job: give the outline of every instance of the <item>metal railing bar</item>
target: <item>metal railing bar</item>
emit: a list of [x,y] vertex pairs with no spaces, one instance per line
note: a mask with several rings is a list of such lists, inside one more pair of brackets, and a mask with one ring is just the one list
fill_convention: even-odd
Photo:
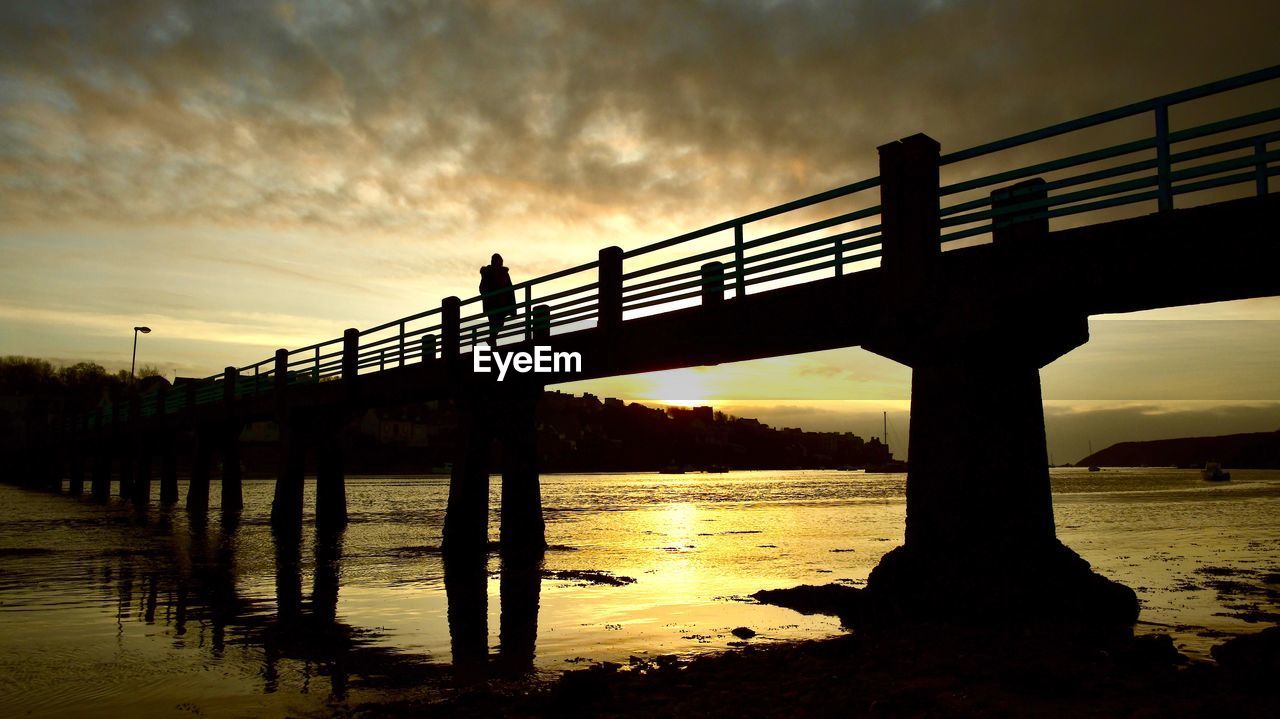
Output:
[[1077,154],[1024,167],[955,183],[940,187],[939,196],[945,196],[1020,179],[1024,177],[1033,176],[1134,153],[1155,147],[1155,138],[1147,138],[1101,149]]
[[[1173,186],[1172,190],[1174,195],[1183,194],[1237,184],[1253,184],[1257,174],[1254,170],[1250,171],[1224,177],[1204,180],[1199,182]],[[1280,168],[1273,168],[1268,171],[1269,176],[1280,174]]]
[[940,165],[946,165],[1079,130],[1149,112],[1163,106],[1169,106],[1275,79],[1280,77],[1280,64],[1181,91],[1112,109],[966,149],[940,156]]
[[441,307],[437,307],[412,315],[404,317],[359,332],[362,336],[368,334],[391,328],[403,322],[405,323],[414,321],[431,315],[441,313]]
[[623,309],[629,309],[632,305],[626,304],[629,302],[635,302],[641,300],[681,291],[693,287],[701,287],[704,283],[700,275],[696,278],[671,287],[664,287],[633,295],[624,299]]
[[[698,276],[702,273],[700,267],[673,275],[666,276],[638,283],[628,286],[624,285],[623,290],[624,297],[625,295],[644,289],[678,281]],[[727,268],[733,265],[726,265]],[[728,251],[732,251],[731,247]]]
[[688,299],[701,296],[702,292],[701,287],[696,290],[681,295],[653,300],[624,308],[629,311],[635,311],[649,307],[678,302]]
[[881,179],[877,176],[832,189],[729,220],[718,223],[623,253],[624,259],[634,257],[720,232],[733,229],[735,225],[743,225],[852,194],[879,186]]

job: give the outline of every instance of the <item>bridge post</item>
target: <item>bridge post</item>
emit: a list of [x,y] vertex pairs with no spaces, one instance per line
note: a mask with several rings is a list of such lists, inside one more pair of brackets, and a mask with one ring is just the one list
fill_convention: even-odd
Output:
[[131,498],[135,505],[144,506],[148,504],[150,499],[151,475],[152,466],[151,445],[144,439],[140,439],[137,447],[134,468],[134,479]]
[[[346,401],[328,414],[313,419],[311,431],[316,441],[316,527],[323,529],[334,529],[345,525],[347,521],[347,503],[345,491],[345,460],[347,439],[345,429],[348,408],[352,406],[357,389],[358,375],[358,352],[359,332],[355,329],[348,329],[344,335],[344,383],[347,387]],[[429,335],[423,338],[424,362],[435,353],[435,336]],[[430,355],[426,354],[430,337]],[[459,317],[455,308],[454,318]]]
[[545,527],[541,506],[540,481],[537,458],[536,409],[544,387],[538,383],[513,382],[504,384],[496,398],[500,414],[503,468],[500,519],[500,545],[503,556],[541,555],[546,549]]
[[135,386],[129,405],[129,416],[132,434],[130,451],[133,455],[133,471],[132,480],[128,496],[135,505],[144,505],[149,501],[151,464],[150,448],[145,425],[142,415],[143,402]]
[[432,361],[436,358],[437,348],[437,336],[434,334],[424,334],[421,340],[421,361],[425,363]]
[[301,527],[302,522],[305,469],[305,433],[301,419],[293,417],[282,417],[278,419],[279,433],[279,462],[271,511],[271,522],[274,529],[296,529]]
[[114,463],[118,482],[118,491],[117,496],[121,498],[128,498],[131,494],[132,472],[131,435],[126,422],[121,416],[120,402],[116,401],[111,404],[111,426],[110,441],[116,454]]
[[725,277],[723,264],[718,261],[712,261],[701,266],[701,303],[704,308],[714,308],[723,306],[725,286]]
[[133,489],[133,455],[134,449],[129,438],[121,442],[117,463],[118,483],[118,496],[122,499],[128,499],[132,497]]
[[343,340],[343,348],[341,370],[343,383],[349,387],[357,380],[359,367],[359,329],[350,328],[344,331]]
[[186,508],[189,513],[204,515],[208,510],[213,437],[210,429],[197,426],[192,434],[191,476],[186,499]]
[[484,555],[488,544],[489,475],[490,448],[493,437],[491,420],[487,415],[489,409],[480,389],[473,386],[462,390],[456,398],[458,417],[458,433],[443,531],[442,548],[448,562],[450,556]]
[[221,441],[222,474],[221,481],[221,501],[223,514],[236,513],[243,509],[242,475],[240,464],[239,438],[242,428],[241,422],[231,416],[234,409],[238,371],[234,366],[224,368],[222,408],[224,413]]
[[600,249],[598,259],[598,326],[602,328],[613,328],[621,324],[623,315],[622,288],[623,284],[623,250],[615,245]]
[[162,434],[162,445],[160,453],[161,464],[160,471],[160,503],[167,506],[176,504],[179,498],[177,472],[177,450],[176,445],[177,439],[173,431]]
[[551,322],[550,318],[551,312],[549,305],[536,305],[532,311],[532,331],[533,339],[545,339],[550,337]]
[[917,277],[927,272],[940,252],[939,181],[939,144],[927,135],[918,134],[879,147],[881,182],[882,253],[881,266],[888,272],[894,273],[900,278]]
[[456,362],[460,354],[460,299],[454,295],[442,299],[441,310],[442,358],[451,364]]
[[324,429],[317,446],[316,457],[316,523],[318,528],[331,529],[345,525],[348,519],[345,489],[345,453],[347,439],[343,420],[332,418]]
[[[305,475],[305,444],[301,418],[292,415],[289,408],[287,388],[288,349],[278,349],[275,354],[273,383],[276,420],[279,431],[277,475],[271,511],[272,528],[293,530],[301,527],[302,522]],[[351,344],[348,330],[344,337],[344,350],[342,359],[343,379],[347,380],[347,374]]]
[[104,502],[110,497],[110,479],[111,465],[110,450],[100,442],[95,450],[92,462],[91,475],[91,496],[95,501]]
[[84,488],[84,481],[85,471],[83,450],[78,447],[73,451],[70,458],[68,490],[70,494],[77,496],[83,494]]
[[[160,440],[159,452],[161,461],[160,476],[160,503],[165,506],[174,504],[178,501],[176,432],[161,429],[158,433]],[[166,385],[161,385],[156,398],[156,409],[157,423],[163,426],[165,422],[165,415],[168,396],[171,388]]]
[[1267,162],[1263,159],[1267,152],[1267,142],[1264,140],[1257,140],[1254,145],[1254,154],[1259,159],[1255,167],[1255,184],[1256,194],[1261,197],[1267,195],[1269,191],[1269,176]]
[[[1047,198],[1046,182],[1041,178],[1033,178],[1005,188],[997,189],[991,193],[991,203],[994,214],[993,242],[998,246],[1009,247],[1036,248],[1035,241],[1047,239],[1049,231],[1049,217],[1028,217],[1047,212],[1047,208],[1042,204]],[[1032,205],[1028,207],[1019,208],[1020,205]]]

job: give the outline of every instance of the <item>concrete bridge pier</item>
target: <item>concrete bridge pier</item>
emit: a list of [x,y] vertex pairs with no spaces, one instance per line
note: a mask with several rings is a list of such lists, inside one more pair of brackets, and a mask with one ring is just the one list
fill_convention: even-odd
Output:
[[322,410],[293,408],[290,404],[289,352],[283,348],[276,351],[274,374],[276,405],[275,414],[279,432],[279,467],[272,507],[272,524],[275,529],[300,529],[303,517],[306,461],[309,448],[314,447],[316,474],[316,524],[319,529],[329,531],[345,526],[347,519],[344,466],[344,450],[347,438],[345,429],[351,406],[358,406],[358,369],[359,331],[349,328],[344,334],[343,375],[347,396],[336,407]]
[[69,467],[68,471],[69,475],[68,488],[69,493],[76,496],[82,495],[84,491],[85,463],[83,454],[77,451],[69,458]]
[[111,460],[108,450],[100,448],[95,453],[92,460],[91,475],[91,496],[95,501],[104,502],[108,500],[110,495],[110,484]]
[[459,444],[453,466],[444,530],[443,549],[448,554],[485,553],[488,545],[489,480],[491,450],[495,439],[500,443],[502,463],[502,494],[500,544],[502,554],[541,555],[546,547],[537,462],[535,411],[542,389],[541,384],[509,379],[504,382],[478,382],[468,387],[456,398],[459,417]]
[[131,498],[135,505],[144,507],[150,502],[152,463],[152,454],[151,447],[147,444],[143,444],[136,454],[134,465],[134,478],[132,487]]
[[345,487],[345,457],[348,438],[344,428],[345,422],[335,421],[320,436],[316,451],[316,525],[322,530],[333,530],[345,526],[348,520]]
[[123,499],[128,499],[132,497],[133,491],[133,480],[134,474],[133,461],[134,459],[132,447],[126,444],[121,450],[117,461],[118,469],[118,487],[119,491],[118,496]]
[[459,429],[450,480],[450,487],[443,530],[442,551],[447,555],[483,555],[487,551],[488,535],[490,448],[493,437],[493,429],[483,402],[476,398],[460,397],[457,404]]
[[314,447],[316,477],[315,518],[318,529],[327,531],[341,528],[347,523],[347,506],[345,490],[344,450],[345,442],[345,412],[335,411],[333,415],[306,419],[295,417],[280,424],[279,467],[272,508],[272,525],[278,528],[301,526],[304,512],[304,498],[306,462],[309,447]]
[[186,500],[186,508],[189,513],[200,515],[206,514],[208,510],[213,438],[208,428],[197,428],[192,434],[190,481]]
[[1088,340],[1087,315],[1066,304],[1057,290],[1012,280],[1029,245],[1048,240],[1048,220],[1036,217],[1035,201],[1044,198],[1044,183],[1036,179],[992,193],[997,213],[993,245],[982,262],[963,265],[942,259],[938,238],[938,144],[919,134],[881,148],[883,269],[888,278],[884,308],[863,347],[913,368],[905,543],[885,556],[869,577],[866,593],[870,615],[933,619],[953,617],[988,620],[1061,619],[1120,624],[1136,622],[1138,608],[1135,592],[1092,572],[1088,563],[1056,539],[1050,488],[1039,369]]
[[1137,619],[1137,597],[1131,590],[1092,572],[1088,563],[1056,539],[1047,456],[1039,368],[1087,339],[1087,319],[1036,317],[992,334],[936,336],[932,347],[912,341],[910,347],[890,342],[867,348],[913,367],[905,545],[887,554],[869,578],[867,592],[874,612],[931,617],[954,614],[990,618],[1067,618],[1128,624]]
[[172,433],[168,433],[163,440],[160,456],[160,494],[159,499],[161,504],[167,506],[176,504],[179,498],[177,472],[177,439]]
[[222,471],[221,476],[221,507],[224,514],[240,512],[243,508],[242,477],[239,440],[242,429],[241,422],[233,420],[220,429]]
[[300,528],[302,523],[306,449],[306,433],[299,419],[279,421],[279,461],[272,505],[271,520],[273,528],[295,531]]
[[542,515],[539,472],[537,463],[536,408],[542,393],[542,385],[515,385],[506,397],[501,434],[503,463],[500,520],[500,546],[504,558],[519,555],[541,556],[546,548],[544,519]]

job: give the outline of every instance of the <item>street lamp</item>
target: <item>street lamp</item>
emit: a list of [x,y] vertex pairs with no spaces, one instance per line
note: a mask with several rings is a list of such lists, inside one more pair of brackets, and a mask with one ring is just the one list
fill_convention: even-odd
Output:
[[151,328],[144,326],[135,326],[133,329],[134,331],[133,350],[133,358],[131,364],[131,383],[136,383],[136,361],[137,339],[139,332],[146,334],[151,332]]

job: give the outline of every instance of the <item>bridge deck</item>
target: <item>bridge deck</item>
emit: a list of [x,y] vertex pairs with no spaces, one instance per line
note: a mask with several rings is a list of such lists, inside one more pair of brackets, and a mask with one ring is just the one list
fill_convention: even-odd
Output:
[[[987,244],[942,253],[939,266],[940,291],[984,295],[993,302],[1019,305],[1032,320],[1039,313],[1094,315],[1280,295],[1280,195],[1273,194],[1050,233],[1049,240],[1027,253]],[[502,346],[504,350],[530,350],[535,343],[549,343],[558,351],[580,351],[584,360],[582,374],[540,376],[550,383],[748,360],[861,345],[879,321],[894,293],[882,268],[816,281],[726,301],[716,308],[695,307],[628,321],[615,330],[592,328],[540,340]],[[366,407],[449,397],[461,384],[472,380],[470,353],[463,353],[454,372],[443,359],[359,376],[357,402]],[[289,387],[289,405],[296,407],[328,406],[355,399],[341,381]],[[244,418],[268,418],[278,410],[275,397],[247,398],[226,411]]]

